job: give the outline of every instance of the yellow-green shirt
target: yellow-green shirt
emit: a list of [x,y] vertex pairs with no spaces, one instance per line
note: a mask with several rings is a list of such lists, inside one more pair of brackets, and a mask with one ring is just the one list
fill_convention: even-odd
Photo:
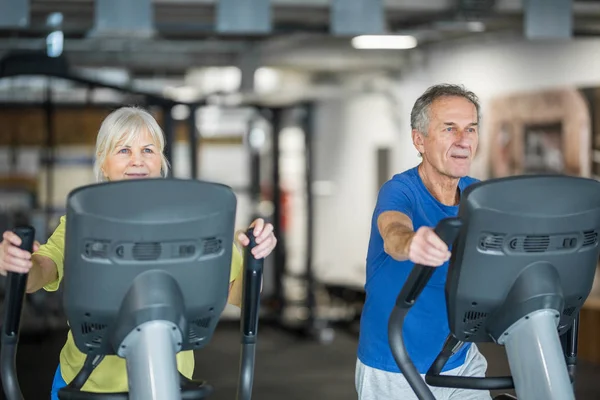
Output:
[[[126,360],[115,355],[106,356],[92,373],[86,383],[82,388],[83,391],[94,392],[128,392],[128,387],[126,365]],[[58,273],[58,278],[44,287],[45,291],[54,291],[58,290],[64,271],[64,244],[66,219],[64,215],[60,219],[60,223],[49,239],[35,254],[47,257],[53,260],[57,267]],[[83,366],[86,356],[76,346],[71,331],[69,330],[66,342],[60,353],[60,366],[63,379],[68,383],[72,381]],[[178,371],[191,380],[194,368],[194,360],[193,351],[186,351],[177,353],[177,359]],[[241,254],[234,244],[230,276],[230,282],[234,281],[241,271],[243,262]]]

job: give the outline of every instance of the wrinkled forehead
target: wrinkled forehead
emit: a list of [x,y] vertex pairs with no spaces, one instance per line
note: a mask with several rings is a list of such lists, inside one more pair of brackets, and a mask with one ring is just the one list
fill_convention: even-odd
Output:
[[442,97],[437,99],[432,103],[430,113],[433,118],[443,120],[443,122],[464,123],[478,123],[478,115],[476,106],[470,100],[460,97],[449,96],[447,97]]

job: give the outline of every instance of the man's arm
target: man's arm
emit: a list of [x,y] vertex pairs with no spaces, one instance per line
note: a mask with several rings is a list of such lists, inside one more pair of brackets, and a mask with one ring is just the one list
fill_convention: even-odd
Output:
[[415,233],[411,219],[405,214],[395,211],[386,211],[381,213],[377,220],[379,231],[384,241],[384,251],[394,259],[398,261],[402,261],[409,260],[417,264],[436,267],[442,265],[449,260],[451,254],[446,244],[437,235],[431,227],[420,227]]
[[48,284],[58,279],[58,272],[56,264],[48,257],[35,254],[32,257],[32,261],[33,265],[29,272],[26,291],[30,293],[36,292]]
[[409,253],[410,243],[415,234],[411,220],[406,214],[395,211],[385,211],[378,216],[377,223],[380,234],[384,241],[384,251],[394,259],[398,261],[404,261],[409,259]]

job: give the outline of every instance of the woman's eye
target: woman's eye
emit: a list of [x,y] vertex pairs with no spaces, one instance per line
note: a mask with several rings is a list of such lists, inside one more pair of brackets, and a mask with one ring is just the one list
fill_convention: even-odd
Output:
[[120,149],[118,153],[124,153],[128,152],[128,149],[126,148],[122,148],[124,149]]
[[152,153],[153,152],[152,149],[148,148],[145,148],[144,151],[148,153]]

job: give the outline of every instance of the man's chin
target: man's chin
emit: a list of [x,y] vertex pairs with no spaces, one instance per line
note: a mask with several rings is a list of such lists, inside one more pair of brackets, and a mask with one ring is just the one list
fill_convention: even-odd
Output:
[[449,175],[457,179],[463,178],[469,175],[470,171],[470,165],[466,166],[462,166],[461,168],[454,168],[450,169],[450,173]]

